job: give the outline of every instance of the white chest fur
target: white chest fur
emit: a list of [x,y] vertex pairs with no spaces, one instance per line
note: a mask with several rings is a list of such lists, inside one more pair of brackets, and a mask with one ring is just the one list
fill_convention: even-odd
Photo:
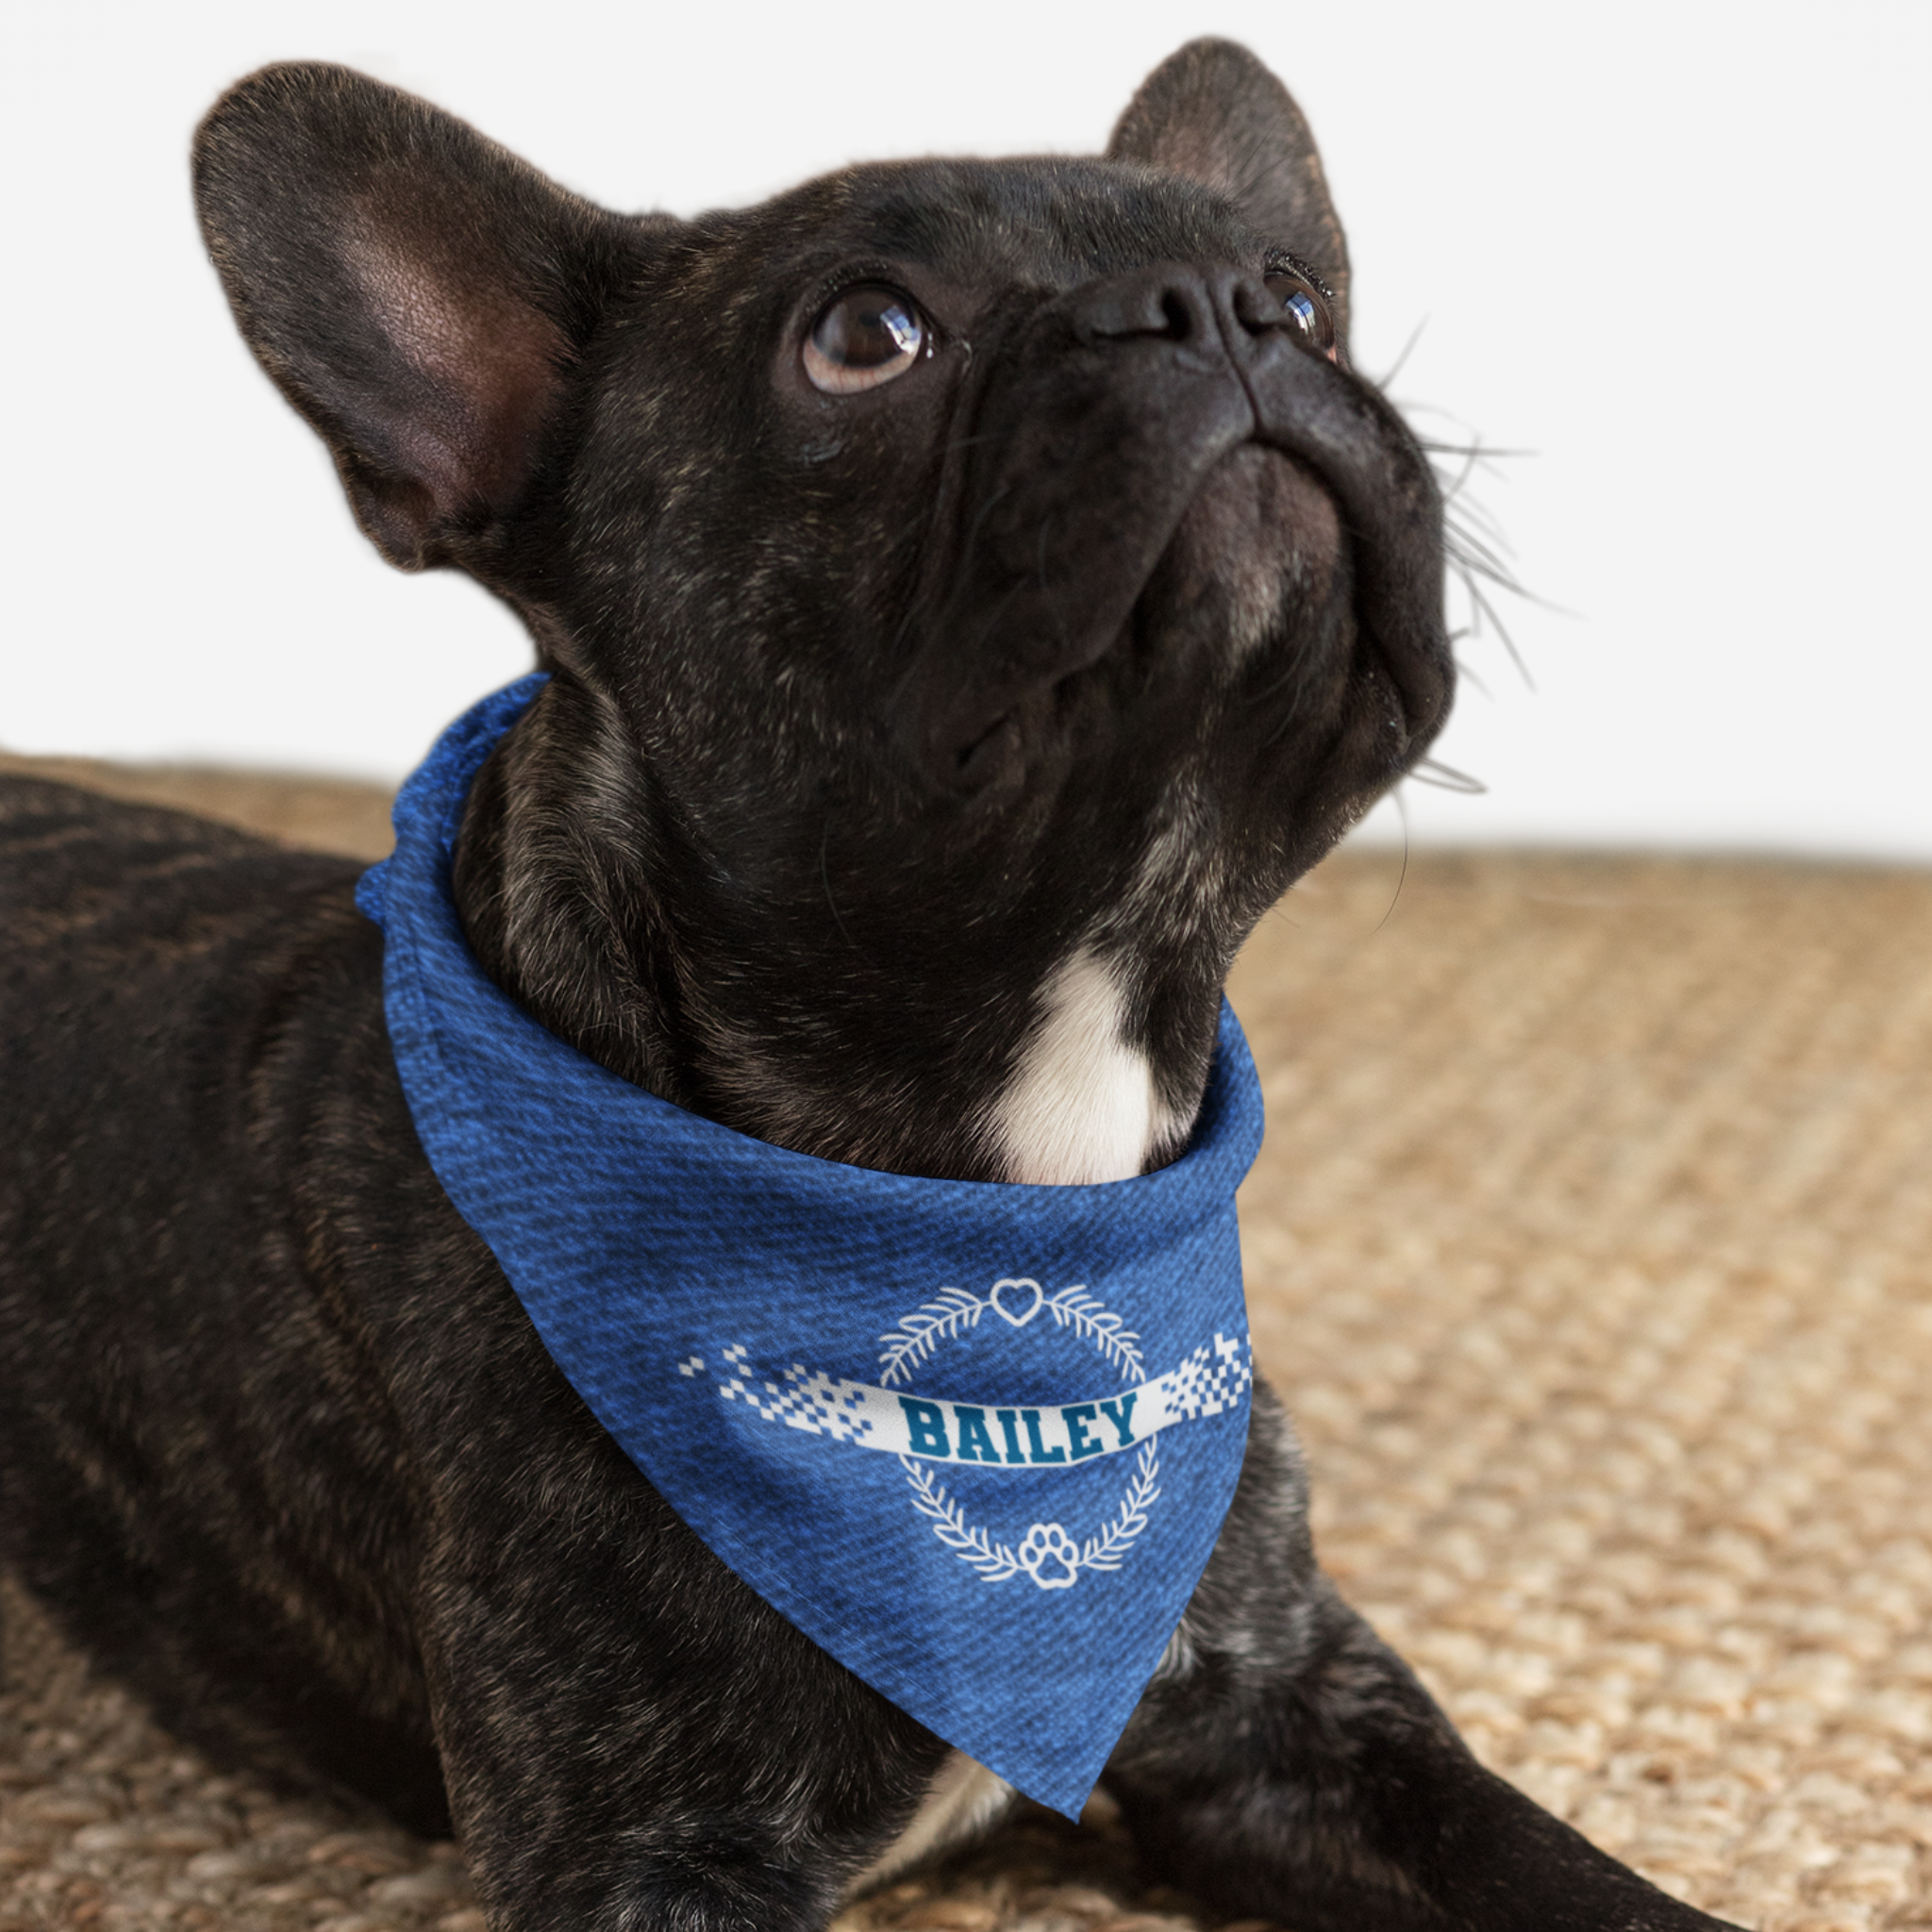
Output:
[[1125,1002],[1118,978],[1104,956],[1083,947],[1058,968],[1039,994],[1041,1017],[1012,1076],[992,1105],[989,1125],[1012,1182],[1051,1185],[1089,1184],[1128,1178],[1141,1172],[1150,1155],[1175,1124],[1158,1097],[1147,1056],[1124,1039]]

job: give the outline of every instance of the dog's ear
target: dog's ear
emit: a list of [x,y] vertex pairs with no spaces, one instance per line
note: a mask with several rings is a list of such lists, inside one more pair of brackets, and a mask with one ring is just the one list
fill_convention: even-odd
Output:
[[1191,42],[1151,73],[1119,120],[1109,141],[1107,157],[1161,166],[1224,193],[1237,204],[1258,232],[1303,258],[1332,289],[1338,339],[1346,341],[1349,274],[1346,246],[1308,125],[1286,89],[1256,57],[1235,42],[1210,38]]
[[276,384],[330,445],[360,524],[390,560],[406,568],[475,558],[477,541],[525,485],[568,369],[635,259],[639,226],[567,193],[462,123],[408,95],[340,67],[286,63],[242,80],[210,109],[194,141],[193,178],[202,228],[243,335]]

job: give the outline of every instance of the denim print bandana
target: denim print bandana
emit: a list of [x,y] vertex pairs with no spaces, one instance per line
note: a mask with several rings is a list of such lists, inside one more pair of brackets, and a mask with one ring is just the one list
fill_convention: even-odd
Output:
[[397,798],[395,855],[364,876],[358,901],[384,927],[387,1023],[414,1124],[441,1186],[499,1262],[552,1357],[600,1423],[715,1556],[807,1635],[903,1710],[1041,1803],[1076,1816],[1158,1663],[1208,1557],[1233,1494],[1247,1436],[1251,1377],[1234,1196],[1262,1136],[1259,1085],[1241,1030],[1225,1005],[1205,1104],[1190,1149],[1164,1171],[1110,1184],[1043,1186],[936,1180],[882,1173],[786,1151],[696,1116],[611,1074],[536,1024],[484,974],[460,933],[450,889],[450,852],[472,775],[544,681],[538,674],[485,700],[449,729]]

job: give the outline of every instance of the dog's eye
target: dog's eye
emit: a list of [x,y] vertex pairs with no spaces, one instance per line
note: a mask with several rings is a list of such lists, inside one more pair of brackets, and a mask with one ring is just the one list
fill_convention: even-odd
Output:
[[1304,345],[1332,360],[1336,355],[1336,340],[1333,321],[1324,297],[1306,277],[1288,268],[1276,268],[1264,276],[1267,286],[1278,299],[1291,325],[1299,331]]
[[848,290],[833,301],[817,319],[804,345],[803,358],[807,375],[817,389],[831,394],[845,394],[874,388],[904,373],[919,359],[926,346],[927,329],[916,307],[906,297],[886,287],[867,286]]

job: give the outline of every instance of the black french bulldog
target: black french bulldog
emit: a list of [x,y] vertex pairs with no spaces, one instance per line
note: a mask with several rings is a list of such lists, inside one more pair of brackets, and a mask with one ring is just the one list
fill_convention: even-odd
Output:
[[[1314,146],[1290,96],[1241,48],[1196,42],[1147,80],[1101,158],[859,166],[740,214],[626,218],[587,205],[425,104],[335,67],[269,68],[216,105],[194,151],[201,218],[242,330],[285,394],[329,442],[362,526],[392,562],[465,568],[525,618],[552,680],[474,786],[457,858],[458,904],[483,968],[550,1029],[628,1079],[742,1131],[831,1159],[933,1176],[1083,1183],[1158,1167],[1184,1145],[1205,1084],[1224,973],[1258,916],[1430,742],[1450,698],[1439,493],[1412,436],[1346,359],[1348,263]],[[289,1774],[323,1773],[425,1831],[455,1827],[496,1927],[818,1927],[857,1884],[989,1822],[1007,1791],[819,1651],[713,1558],[606,1436],[551,1362],[491,1255],[444,1198],[416,1142],[384,1032],[378,931],[351,906],[355,869],[180,817],[18,779],[1,791],[6,1168],[0,1186],[0,1556],[181,1734]],[[1243,1476],[1214,1560],[1105,1778],[1153,1868],[1225,1911],[1330,1928],[1708,1926],[1479,1767],[1409,1674],[1315,1568],[1297,1454],[1280,1410],[1259,1391]]]

